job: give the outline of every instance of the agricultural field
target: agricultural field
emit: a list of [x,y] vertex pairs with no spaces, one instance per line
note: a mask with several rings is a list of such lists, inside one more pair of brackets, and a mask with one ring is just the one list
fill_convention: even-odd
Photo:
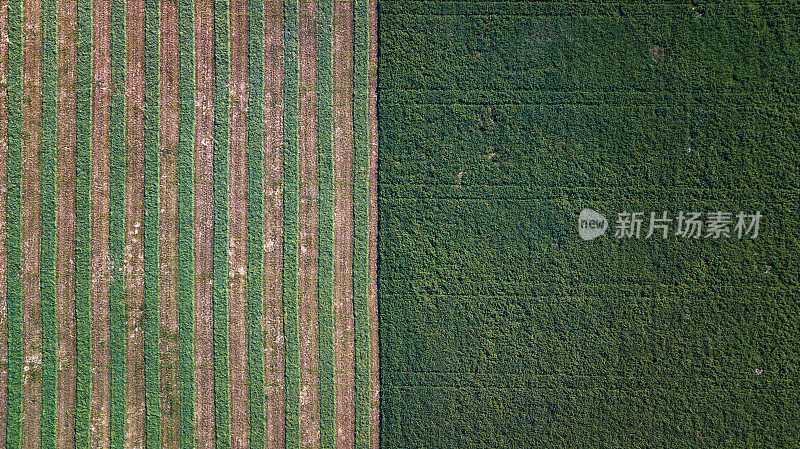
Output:
[[232,0],[113,0],[0,0],[0,275],[0,446],[10,448],[189,448],[378,447],[377,186],[377,4],[373,1],[316,0],[258,1]]
[[[379,272],[381,392],[381,448],[643,448],[800,447],[800,186],[800,6],[795,2],[452,2],[381,0],[379,4]],[[579,237],[579,217],[588,208],[587,217],[605,216],[605,234],[590,240]],[[689,211],[703,214],[696,232],[683,230]],[[654,216],[672,220],[664,227],[647,237]],[[633,213],[641,219],[641,233],[628,227]],[[740,211],[746,227],[737,226]]]

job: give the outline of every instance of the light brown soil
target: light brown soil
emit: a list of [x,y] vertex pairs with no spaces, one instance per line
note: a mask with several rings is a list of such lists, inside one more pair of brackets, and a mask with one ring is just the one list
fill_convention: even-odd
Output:
[[58,54],[57,148],[58,154],[57,183],[57,293],[58,297],[57,308],[58,371],[57,384],[57,448],[62,449],[74,448],[75,430],[74,426],[76,385],[75,264],[75,199],[76,177],[75,145],[76,139],[76,99],[75,95],[76,65],[76,48],[74,39],[77,21],[76,0],[59,2],[58,9],[59,22],[58,31]]
[[334,218],[334,312],[335,394],[337,447],[345,448],[354,446],[354,320],[352,275],[353,261],[353,183],[353,118],[352,113],[353,83],[353,2],[346,0],[337,0],[334,5],[333,72],[334,173],[335,191]]
[[282,449],[284,445],[284,398],[285,394],[284,369],[283,303],[282,298],[283,230],[283,192],[282,187],[283,175],[283,64],[284,58],[283,35],[283,2],[279,0],[267,0],[265,4],[264,111],[264,286],[263,294],[264,304],[263,312],[266,413],[265,433],[267,449]]
[[316,83],[317,33],[316,0],[300,0],[298,32],[299,42],[299,156],[299,253],[298,261],[299,297],[300,387],[300,446],[306,448],[319,448],[320,431],[319,402],[318,301],[318,239],[319,195],[317,165],[317,102]]
[[5,209],[7,195],[6,184],[7,176],[6,165],[8,149],[8,116],[7,101],[8,97],[7,82],[8,26],[8,0],[1,0],[0,5],[0,83],[4,87],[0,87],[0,441],[5,441],[6,437],[7,408],[6,404],[7,398],[7,382],[8,355],[7,348],[7,292],[6,288],[7,272],[6,232],[7,226]]
[[231,448],[249,448],[249,404],[247,318],[247,166],[247,120],[248,90],[248,24],[247,11],[248,5],[246,0],[232,0],[230,4],[231,56],[231,78],[230,82],[231,102],[230,144],[229,217],[229,347],[230,364]]
[[160,74],[160,140],[159,245],[159,261],[160,387],[161,437],[162,448],[178,449],[180,437],[180,406],[178,336],[178,248],[177,235],[178,229],[177,162],[179,122],[179,70],[178,11],[176,2],[164,1],[161,5]]
[[92,447],[108,447],[110,443],[109,423],[110,415],[110,368],[109,291],[111,271],[109,253],[109,195],[110,191],[109,164],[110,76],[110,8],[107,2],[93,2],[93,62],[94,82],[92,92],[93,133],[92,138],[92,174],[91,197],[92,201],[91,230],[91,304],[92,374],[90,436]]
[[378,186],[378,149],[377,114],[377,0],[369,0],[369,42],[370,48],[369,71],[369,147],[370,151],[369,180],[369,282],[369,294],[371,357],[370,386],[371,390],[370,405],[371,447],[375,449],[379,449],[380,414],[379,355],[379,327],[377,281],[377,246],[378,212],[377,206]]
[[126,407],[127,415],[126,438],[126,449],[141,449],[145,444],[145,414],[144,337],[142,325],[144,277],[143,228],[144,160],[143,146],[144,76],[144,0],[130,0],[127,5],[127,68],[126,72],[127,154],[126,205],[126,241],[124,259],[125,284],[127,304]]
[[194,164],[195,182],[194,189],[195,305],[195,422],[196,444],[198,448],[213,448],[215,439],[213,353],[213,304],[212,300],[213,250],[213,153],[214,93],[213,0],[198,0],[195,5],[196,89],[195,155]]
[[22,264],[23,302],[23,348],[24,354],[22,380],[23,384],[22,433],[21,440],[30,448],[40,448],[41,392],[41,328],[40,289],[40,253],[41,233],[40,210],[40,166],[42,97],[41,92],[41,45],[42,41],[40,0],[25,0],[23,51],[23,94],[26,99],[23,103],[23,159],[21,216],[22,220]]

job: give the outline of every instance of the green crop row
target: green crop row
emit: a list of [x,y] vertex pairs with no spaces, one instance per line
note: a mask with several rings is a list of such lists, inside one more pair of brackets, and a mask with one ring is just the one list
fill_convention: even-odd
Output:
[[285,446],[289,448],[299,447],[300,440],[299,400],[300,388],[300,364],[298,322],[298,237],[299,193],[298,118],[299,86],[298,39],[297,35],[299,7],[298,0],[284,0],[284,62],[283,175],[284,179],[283,194],[283,231],[284,236],[283,249],[283,287],[285,366]]
[[56,288],[56,174],[57,170],[56,151],[56,95],[57,91],[56,44],[57,2],[53,0],[44,0],[42,4],[42,87],[41,178],[40,182],[41,200],[41,267],[40,276],[42,347],[42,384],[41,447],[54,447],[56,442],[56,390],[57,378],[56,303],[57,299]]
[[355,328],[355,446],[361,449],[370,447],[370,375],[371,369],[370,356],[371,352],[369,314],[369,260],[368,256],[369,234],[369,99],[369,0],[356,0],[354,4],[354,28],[353,135],[354,142],[353,167],[353,205],[354,209],[353,260],[353,292]]
[[248,378],[250,397],[250,446],[254,449],[263,449],[265,441],[265,415],[263,345],[264,339],[262,323],[263,295],[263,216],[264,212],[263,199],[263,111],[262,107],[264,80],[263,76],[264,62],[264,6],[262,1],[252,0],[248,2],[248,21],[249,37],[248,60],[248,76],[250,85],[247,124],[248,146],[247,150],[248,170],[248,213],[247,272],[248,367],[249,373]]
[[190,0],[180,0],[179,7],[180,81],[180,100],[178,158],[178,255],[179,334],[180,412],[180,449],[189,449],[195,447],[194,400],[194,260],[193,234],[194,132],[195,112],[194,45],[193,22],[194,2]]
[[334,182],[333,159],[333,120],[332,116],[333,92],[332,72],[333,4],[332,0],[318,0],[318,11],[317,102],[317,123],[319,202],[319,215],[318,238],[319,245],[318,268],[319,375],[320,439],[320,447],[335,447],[336,436],[335,383],[335,363],[333,331],[334,327],[333,306],[334,261]]
[[224,0],[215,0],[214,7],[215,107],[213,170],[214,217],[213,272],[214,356],[214,387],[216,446],[222,449],[227,449],[230,444],[230,415],[228,323],[228,210],[229,194],[228,189],[229,159],[229,110],[230,94],[228,84],[230,79],[229,18],[229,2]]
[[76,70],[76,175],[75,210],[76,215],[75,258],[76,364],[75,447],[89,447],[90,434],[91,366],[90,278],[91,234],[90,220],[91,214],[91,166],[92,104],[91,92],[92,80],[92,0],[78,0],[76,45],[77,49]]
[[158,448],[161,444],[159,342],[159,259],[158,254],[159,232],[159,191],[160,181],[159,172],[159,46],[160,42],[159,29],[160,16],[158,0],[145,0],[145,19],[144,88],[145,101],[144,118],[144,186],[143,211],[144,215],[143,232],[144,256],[144,312],[143,316],[145,375],[145,442],[148,449]]
[[125,285],[124,256],[126,211],[125,206],[126,173],[125,104],[125,57],[126,53],[125,32],[125,2],[120,0],[111,3],[111,82],[113,87],[111,96],[109,132],[110,154],[110,193],[109,252],[111,257],[112,275],[109,294],[110,350],[110,446],[114,449],[121,449],[125,447],[126,427],[126,353],[127,319]]
[[8,373],[6,429],[6,447],[15,449],[20,447],[22,399],[22,365],[23,359],[22,336],[22,287],[20,275],[21,263],[21,218],[20,214],[22,157],[22,116],[21,112],[22,96],[22,0],[10,0],[8,11],[9,40],[8,45],[7,77],[8,83],[8,126],[7,189],[6,206],[7,228],[6,248],[7,254],[7,299]]

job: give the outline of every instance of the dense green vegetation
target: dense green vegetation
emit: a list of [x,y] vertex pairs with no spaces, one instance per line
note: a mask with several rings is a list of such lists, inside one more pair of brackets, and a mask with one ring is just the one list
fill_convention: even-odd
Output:
[[[798,411],[797,377],[800,361],[796,297],[798,286],[798,150],[797,83],[800,72],[797,15],[791,4],[663,4],[436,2],[386,1],[380,2],[380,259],[382,447],[796,447],[800,434],[792,418]],[[760,211],[765,216],[758,239],[614,239],[613,234],[587,243],[578,237],[575,220],[582,208],[594,208],[613,221],[621,211]]]
[[264,92],[264,4],[258,0],[251,0],[248,4],[248,28],[249,32],[248,53],[248,78],[250,86],[248,101],[247,132],[248,136],[247,158],[248,162],[248,200],[247,281],[248,357],[248,378],[250,397],[250,448],[259,449],[264,447],[265,441],[264,348],[264,334],[262,324],[263,294],[263,263],[264,259],[263,230],[264,203],[263,198],[263,162],[264,148],[263,111],[262,107]]
[[41,197],[41,248],[40,291],[42,342],[42,375],[41,392],[42,396],[41,447],[54,447],[56,440],[56,386],[57,366],[56,355],[57,347],[56,334],[56,245],[56,191],[57,153],[56,146],[57,114],[56,110],[57,76],[56,27],[57,5],[55,0],[42,1],[42,86],[41,155],[40,161],[41,171],[40,187]]
[[333,0],[318,0],[317,15],[318,19],[317,94],[317,139],[318,151],[319,209],[318,232],[318,275],[319,373],[320,447],[334,447],[336,439],[335,386],[334,321],[333,303],[334,281],[334,219],[333,118],[333,55],[332,50],[333,28]]
[[229,3],[225,0],[214,0],[214,72],[215,76],[213,180],[214,202],[213,286],[212,290],[214,322],[214,390],[216,445],[222,449],[227,449],[230,444],[230,412],[228,324],[228,235],[229,223],[228,218],[229,186],[230,114],[230,92],[228,84],[230,82]]
[[194,268],[193,224],[194,218],[194,151],[195,97],[194,18],[194,2],[190,0],[181,0],[179,4],[180,100],[178,159],[178,255],[179,347],[180,429],[180,449],[189,449],[195,447],[194,398],[194,283],[195,279]]
[[283,285],[285,377],[285,446],[298,448],[300,440],[299,402],[300,388],[300,375],[298,289],[299,174],[298,135],[299,85],[298,36],[297,32],[299,9],[298,0],[284,0],[284,71],[283,164]]
[[354,4],[353,128],[353,215],[354,219],[353,240],[353,292],[355,327],[355,445],[359,449],[370,448],[370,434],[371,430],[369,421],[370,399],[370,365],[369,284],[369,261],[368,256],[369,234],[369,126],[368,118],[369,104],[369,2],[365,0],[356,0]]
[[[8,381],[6,418],[8,422],[16,423],[20,421],[22,409],[22,371],[23,357],[22,334],[22,284],[20,275],[21,269],[21,214],[22,142],[22,0],[9,0],[8,21],[9,32],[7,72],[8,136],[6,210],[6,226],[7,276],[6,294],[7,308],[8,363],[7,376]],[[20,447],[21,426],[6,426],[6,446],[15,449]]]

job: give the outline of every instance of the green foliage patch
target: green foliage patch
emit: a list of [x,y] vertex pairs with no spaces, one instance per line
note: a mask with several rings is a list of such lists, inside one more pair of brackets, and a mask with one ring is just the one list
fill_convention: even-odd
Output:
[[[798,412],[797,374],[800,367],[800,338],[797,334],[798,244],[798,119],[795,113],[800,98],[796,9],[790,3],[650,4],[562,2],[380,2],[379,121],[380,132],[379,281],[381,352],[381,447],[795,447],[800,433],[790,417]],[[645,238],[650,212],[677,211],[759,211],[764,215],[758,239]],[[603,213],[611,225],[605,236],[585,242],[577,234],[577,216],[586,207]],[[646,216],[641,239],[614,238],[617,212],[643,211]]]
[[265,440],[264,362],[264,339],[262,321],[263,297],[263,217],[264,213],[263,190],[263,156],[264,152],[263,113],[264,78],[263,74],[264,64],[264,7],[261,1],[252,0],[248,4],[249,35],[248,54],[248,77],[250,85],[247,122],[248,142],[247,154],[248,164],[248,227],[247,256],[248,265],[247,304],[248,334],[248,359],[250,398],[250,446],[255,449],[263,448]]
[[40,215],[41,229],[40,278],[42,346],[42,381],[41,385],[42,403],[41,428],[41,443],[42,447],[55,446],[56,438],[56,388],[57,378],[56,303],[57,299],[56,290],[56,174],[57,170],[56,149],[56,95],[57,91],[56,48],[56,28],[57,6],[55,0],[47,0],[42,3],[42,95],[41,140],[42,150],[40,159],[41,171],[40,187],[41,197],[41,208]]
[[8,111],[8,132],[6,218],[7,286],[6,284],[8,353],[8,373],[6,431],[6,445],[10,448],[19,448],[21,432],[20,422],[22,409],[22,369],[23,360],[22,331],[22,284],[20,276],[21,270],[21,230],[22,226],[20,213],[22,158],[22,0],[10,0],[8,10],[8,58],[7,65],[8,95],[7,99]]
[[284,93],[283,142],[283,285],[285,377],[285,446],[298,448],[300,441],[299,400],[300,390],[300,375],[298,290],[299,172],[298,137],[299,79],[298,50],[298,25],[299,5],[297,0],[284,0],[284,74],[283,89]]
[[77,11],[77,34],[75,43],[77,48],[76,73],[76,167],[77,173],[75,199],[76,220],[75,251],[75,299],[76,329],[76,357],[77,361],[76,378],[75,441],[76,447],[88,447],[90,442],[91,384],[91,319],[90,314],[91,298],[90,294],[91,276],[90,270],[91,252],[91,176],[92,172],[91,153],[92,119],[92,11],[91,0],[78,0]]
[[317,124],[319,200],[318,243],[319,241],[318,270],[319,374],[320,439],[320,447],[334,447],[336,438],[335,385],[335,361],[333,331],[334,327],[333,297],[334,277],[334,214],[333,125],[332,109],[333,99],[333,55],[332,50],[333,28],[333,0],[319,0],[317,15],[318,19],[317,92]]
[[228,189],[229,157],[230,113],[229,109],[230,95],[228,84],[230,80],[229,3],[223,0],[214,0],[214,65],[215,81],[213,179],[214,201],[213,286],[212,290],[214,317],[214,390],[216,444],[222,449],[228,448],[230,444],[230,410],[228,328],[228,210],[229,194]]

